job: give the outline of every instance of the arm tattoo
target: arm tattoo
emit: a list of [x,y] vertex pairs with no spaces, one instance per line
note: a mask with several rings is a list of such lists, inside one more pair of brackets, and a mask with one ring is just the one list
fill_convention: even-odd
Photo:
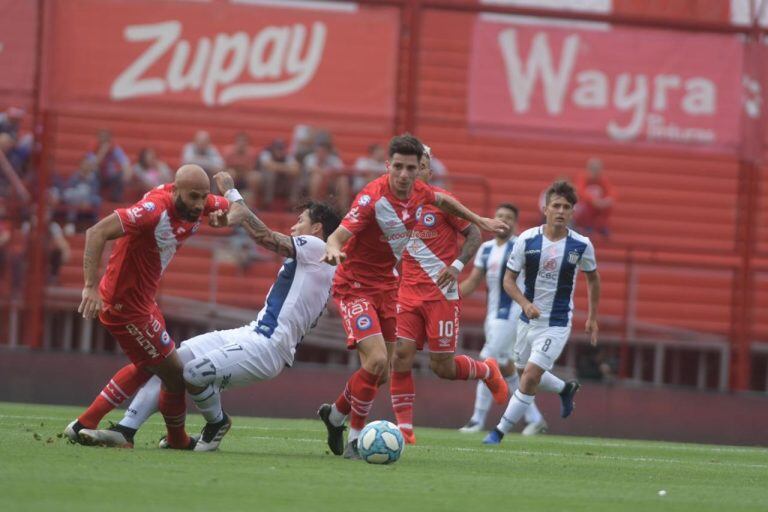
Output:
[[[248,214],[243,223],[243,225],[249,234],[259,245],[284,257],[295,257],[295,251],[291,237],[271,230],[249,209]],[[240,200],[239,203],[243,204]]]
[[472,224],[461,233],[465,236],[465,240],[463,244],[458,258],[462,263],[467,264],[474,255],[481,244],[481,234],[479,228]]
[[457,200],[448,195],[439,193],[437,202],[433,203],[444,212],[454,216],[471,222],[475,222],[475,220],[472,216],[472,212],[469,210]]

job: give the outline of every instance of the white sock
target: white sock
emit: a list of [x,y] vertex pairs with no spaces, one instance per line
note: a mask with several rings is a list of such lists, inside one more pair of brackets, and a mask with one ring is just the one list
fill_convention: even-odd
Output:
[[189,394],[196,406],[208,423],[217,423],[223,419],[223,411],[221,406],[220,393],[214,386],[209,384],[200,394]]
[[335,426],[339,426],[343,425],[346,419],[346,415],[342,414],[337,408],[335,404],[332,404],[331,411],[329,417],[329,421]]
[[528,424],[541,422],[544,419],[534,400],[529,406],[526,410],[524,416],[525,422]]
[[361,430],[350,427],[349,432],[348,438],[348,442],[351,442],[359,438]]
[[506,410],[499,423],[496,428],[504,433],[510,432],[514,426],[524,415],[526,410],[534,400],[535,396],[523,394],[520,390],[516,390],[510,400]]
[[491,405],[493,399],[491,392],[483,381],[478,381],[476,389],[476,396],[473,415],[471,420],[482,425],[485,424],[486,417]]
[[140,388],[126,410],[123,418],[118,424],[137,430],[143,425],[151,415],[158,411],[159,400],[161,385],[161,381],[159,377],[153,376],[145,385]]
[[547,370],[542,376],[538,388],[543,391],[558,393],[562,392],[565,386],[565,382]]

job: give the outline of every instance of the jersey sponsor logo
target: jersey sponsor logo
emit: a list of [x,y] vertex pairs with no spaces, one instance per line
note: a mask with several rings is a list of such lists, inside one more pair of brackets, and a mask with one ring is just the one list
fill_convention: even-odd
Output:
[[142,216],[142,207],[139,206],[135,206],[127,210],[127,215],[130,221],[134,223]]
[[437,231],[429,230],[414,230],[411,234],[411,239],[433,239],[438,237]]
[[416,211],[415,217],[417,220],[417,221],[421,220],[423,206],[419,206]]
[[378,239],[383,242],[388,242],[400,240],[410,238],[412,232],[408,231],[401,231],[403,232],[394,233],[390,235],[381,235]]
[[528,255],[532,255],[541,253],[541,250],[537,249],[531,249],[533,250],[529,250],[525,251],[525,254]]
[[154,202],[148,201],[143,204],[143,207],[146,211],[151,212],[155,210],[156,208],[156,206]]
[[373,323],[371,317],[365,314],[358,317],[356,321],[357,328],[361,331],[365,331],[371,328]]
[[552,258],[554,259],[549,259],[544,262],[543,269],[546,271],[552,271],[556,269],[557,267],[557,263],[556,259]]
[[305,238],[301,237],[296,237],[295,240],[297,245],[302,246],[304,246],[307,242],[307,240]]
[[168,333],[164,330],[161,336],[161,341],[164,346],[168,346],[170,344],[171,340],[171,339]]
[[436,224],[437,220],[435,215],[431,213],[429,213],[423,216],[423,224],[428,227],[432,227]]
[[452,340],[451,338],[440,338],[439,337],[438,342],[439,347],[444,348],[450,347]]
[[160,357],[160,355],[156,347],[152,343],[135,325],[131,324],[127,324],[126,327],[127,331],[133,336],[135,340],[139,345],[150,357],[154,359]]
[[570,251],[568,254],[568,262],[573,265],[577,264],[580,259],[581,255],[578,251]]
[[351,222],[357,222],[359,219],[359,207],[355,206],[356,207],[351,208],[349,212],[347,214],[345,218],[349,220]]
[[371,201],[371,196],[366,194],[361,196],[358,200],[358,204],[361,206],[367,206]]

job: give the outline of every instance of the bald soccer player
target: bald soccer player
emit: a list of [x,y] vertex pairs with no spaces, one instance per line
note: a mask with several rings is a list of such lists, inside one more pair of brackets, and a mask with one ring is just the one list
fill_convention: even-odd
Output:
[[[199,229],[201,219],[210,213],[229,210],[229,202],[225,198],[210,194],[210,179],[200,166],[188,163],[177,170],[173,184],[162,185],[144,195],[142,199],[131,207],[118,209],[87,230],[83,266],[85,284],[78,312],[86,319],[98,317],[103,326],[113,335],[131,362],[116,373],[84,413],[66,427],[64,434],[73,442],[87,445],[87,439],[78,434],[83,429],[95,429],[106,414],[132,395],[153,375],[157,375],[163,383],[158,405],[167,426],[167,448],[193,449],[195,441],[187,435],[184,427],[186,406],[182,362],[175,350],[175,344],[165,329],[165,320],[155,301],[161,275],[182,243]],[[116,239],[105,273],[97,287],[100,261],[106,242]]]

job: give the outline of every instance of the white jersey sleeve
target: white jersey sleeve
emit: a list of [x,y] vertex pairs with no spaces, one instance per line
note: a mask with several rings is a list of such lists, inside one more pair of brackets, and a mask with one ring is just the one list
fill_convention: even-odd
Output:
[[586,247],[582,256],[579,263],[579,268],[583,271],[588,272],[592,272],[597,269],[597,265],[595,251],[594,247],[590,240],[587,237],[586,242]]
[[318,237],[310,235],[292,237],[296,255],[296,259],[299,263],[313,265],[320,265],[325,253],[326,243]]
[[506,265],[507,269],[518,274],[521,272],[524,265],[525,251],[525,238],[520,235],[515,241],[512,252]]

